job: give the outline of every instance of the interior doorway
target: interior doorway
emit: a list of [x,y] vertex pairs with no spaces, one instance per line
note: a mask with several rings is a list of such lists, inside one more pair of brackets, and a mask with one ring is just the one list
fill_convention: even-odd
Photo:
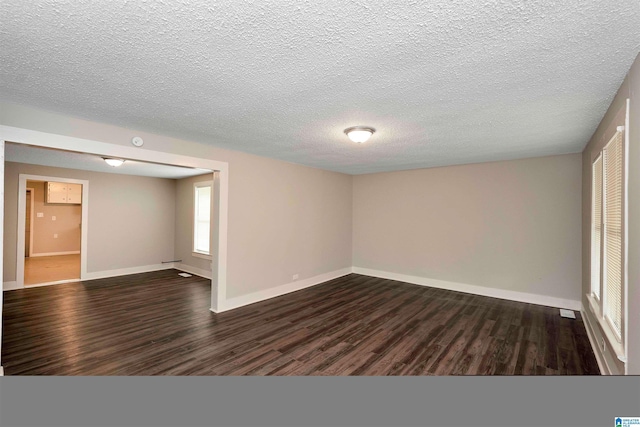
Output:
[[81,280],[86,272],[86,227],[84,227],[88,213],[88,181],[60,177],[19,174],[18,207],[18,231],[16,277],[17,285],[25,287],[39,286],[70,282]]
[[82,213],[82,184],[34,180],[27,180],[25,220],[24,286],[31,286],[56,283],[80,279]]

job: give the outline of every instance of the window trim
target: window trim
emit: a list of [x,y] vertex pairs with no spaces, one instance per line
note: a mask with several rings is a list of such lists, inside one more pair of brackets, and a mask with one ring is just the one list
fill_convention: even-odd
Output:
[[600,246],[598,250],[599,265],[598,274],[598,287],[597,294],[594,290],[593,262],[590,263],[591,277],[590,290],[590,294],[597,303],[598,310],[597,314],[601,316],[600,305],[603,299],[602,295],[603,281],[603,265],[604,257],[603,248],[604,244],[603,240],[604,220],[604,211],[603,207],[604,203],[604,160],[603,151],[600,151],[593,161],[591,167],[591,185],[591,221],[590,228],[591,256],[593,256],[593,231],[599,227],[594,227],[594,217],[596,192],[594,186],[595,170],[596,163],[600,162],[600,166],[601,170],[600,175],[601,180],[600,197],[600,225],[599,229],[600,233]]
[[208,187],[211,189],[210,208],[210,228],[212,224],[213,194],[214,187],[213,186],[213,180],[206,181],[193,182],[192,217],[191,215],[192,225],[192,230],[191,234],[192,240],[191,250],[192,256],[203,259],[212,260],[213,258],[211,251],[212,246],[210,238],[209,245],[209,252],[207,253],[196,249],[196,239],[195,235],[196,231],[196,217],[197,211],[196,207],[197,199],[197,192],[198,188]]
[[630,117],[630,98],[626,98],[626,105],[624,129],[625,133],[623,141],[623,209],[622,232],[623,239],[622,244],[623,249],[622,260],[624,266],[622,274],[623,287],[622,294],[623,305],[622,310],[622,327],[623,351],[623,356],[625,364],[625,373],[627,373],[627,366],[626,362],[628,358],[627,348],[628,338],[628,327],[627,323],[628,315],[628,291],[629,287],[628,282],[628,217],[628,193],[629,171],[629,151],[630,143],[629,139]]
[[[601,228],[600,273],[600,299],[596,296],[591,285],[587,296],[590,310],[596,318],[603,334],[607,339],[610,349],[621,362],[625,363],[626,371],[628,332],[627,324],[628,314],[628,240],[627,236],[628,224],[628,182],[629,118],[629,99],[627,99],[625,125],[617,127],[615,132],[591,163],[592,182],[591,195],[592,202],[591,209],[590,234],[590,242],[592,242],[593,230],[593,202],[594,198],[593,177],[594,166],[596,161],[601,158],[603,159],[602,166],[603,170],[602,175],[603,182],[602,195],[602,218],[603,224]],[[604,151],[615,138],[619,132],[623,132],[622,145],[622,203],[621,242],[622,249],[621,260],[622,266],[621,279],[622,283],[621,296],[621,317],[620,334],[613,325],[613,321],[608,314],[605,308],[606,300],[604,278],[606,271],[606,254],[604,247],[606,243],[604,236],[605,232],[604,221],[606,181],[605,173]]]
[[197,252],[194,250],[192,250],[192,256],[198,258],[206,259],[207,260],[212,260],[212,255],[210,254],[206,254],[202,252]]

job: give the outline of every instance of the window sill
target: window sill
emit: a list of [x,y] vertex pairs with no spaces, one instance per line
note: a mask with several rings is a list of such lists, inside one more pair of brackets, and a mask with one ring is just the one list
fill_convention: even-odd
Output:
[[192,256],[195,257],[204,259],[208,260],[212,260],[212,255],[200,253],[198,252],[192,252]]
[[593,294],[587,294],[587,298],[589,302],[589,307],[593,315],[599,320],[601,316],[600,317],[600,313],[599,300],[594,297]]
[[[610,350],[621,362],[626,363],[626,358],[623,346],[617,339],[616,335],[607,321],[601,314],[600,303],[593,295],[587,293],[587,298],[589,302],[589,309],[596,319],[598,323],[600,331],[607,341],[607,345],[609,346]],[[599,347],[602,343],[598,343]]]

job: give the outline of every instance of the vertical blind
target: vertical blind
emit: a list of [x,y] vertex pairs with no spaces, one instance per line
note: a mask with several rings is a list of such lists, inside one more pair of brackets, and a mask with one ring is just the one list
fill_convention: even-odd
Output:
[[609,319],[619,336],[622,332],[622,305],[623,277],[622,273],[623,253],[622,225],[623,221],[623,132],[617,132],[604,149],[604,256],[605,263],[604,268],[604,288],[605,296],[604,313]]
[[591,291],[600,300],[601,272],[602,214],[602,185],[603,173],[602,156],[599,156],[593,164],[592,183],[593,192],[592,205],[592,212],[591,269]]

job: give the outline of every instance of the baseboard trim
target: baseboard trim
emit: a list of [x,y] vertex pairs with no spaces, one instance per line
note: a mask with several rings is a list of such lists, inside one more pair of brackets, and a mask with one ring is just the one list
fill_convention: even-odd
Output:
[[581,314],[587,335],[593,351],[595,355],[598,366],[602,375],[611,375],[611,371],[602,352],[597,344],[593,327],[584,307],[584,305],[581,310]]
[[95,272],[87,273],[86,277],[81,280],[92,280],[104,278],[121,276],[125,275],[143,273],[171,269],[175,268],[174,263],[167,263],[165,264],[157,264],[142,266],[118,269]]
[[300,280],[249,294],[227,299],[222,306],[223,308],[217,312],[212,310],[215,314],[266,300],[293,292],[314,286],[352,273],[352,267],[345,268],[322,274],[306,279]]
[[565,299],[536,294],[493,288],[426,278],[358,267],[353,267],[353,273],[393,280],[424,286],[461,292],[490,297],[514,301],[553,307],[562,308],[580,311],[582,307],[581,301]]
[[4,371],[2,366],[0,366],[0,376],[4,376]]
[[199,276],[208,279],[212,280],[212,271],[207,271],[207,270],[192,266],[181,263],[176,263],[174,267],[175,269],[179,270]]
[[8,282],[3,282],[3,291],[9,291],[13,290],[22,289],[22,287],[19,287],[17,281],[6,281]]
[[40,253],[33,253],[29,256],[31,257],[39,257],[52,256],[71,255],[80,254],[80,251],[68,251],[64,252],[60,252]]

